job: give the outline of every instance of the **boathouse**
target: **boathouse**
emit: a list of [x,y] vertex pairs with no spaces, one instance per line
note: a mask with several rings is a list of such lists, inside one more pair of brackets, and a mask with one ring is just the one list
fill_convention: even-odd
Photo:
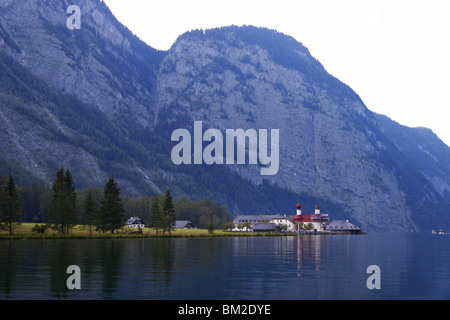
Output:
[[349,234],[357,234],[361,233],[361,229],[351,223],[347,220],[335,220],[325,225],[325,229],[326,231],[342,233]]

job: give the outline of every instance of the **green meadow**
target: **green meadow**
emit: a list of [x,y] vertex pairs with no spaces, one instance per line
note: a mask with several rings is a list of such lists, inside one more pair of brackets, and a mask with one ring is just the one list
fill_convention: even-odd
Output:
[[6,230],[0,232],[0,240],[53,239],[114,239],[141,238],[164,237],[214,237],[237,236],[256,236],[293,235],[288,233],[269,233],[239,232],[235,232],[220,230],[211,231],[207,229],[172,229],[171,233],[163,233],[160,229],[157,233],[154,228],[144,228],[140,231],[135,228],[125,227],[117,230],[113,233],[109,232],[98,232],[92,227],[92,234],[88,225],[76,225],[70,229],[69,234],[62,234],[50,228],[46,229],[43,233],[34,232],[32,227],[39,226],[44,226],[44,224],[28,223],[20,223],[14,226],[13,233],[11,236]]

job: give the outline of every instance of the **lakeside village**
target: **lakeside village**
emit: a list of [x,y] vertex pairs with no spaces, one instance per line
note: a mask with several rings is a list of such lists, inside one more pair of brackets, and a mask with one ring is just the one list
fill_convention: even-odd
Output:
[[[328,214],[321,213],[319,205],[315,205],[315,212],[312,214],[302,214],[301,208],[301,204],[296,204],[296,215],[239,215],[234,218],[233,223],[234,227],[228,231],[242,232],[275,233],[285,232],[301,234],[361,234],[361,229],[351,223],[347,220],[338,220],[330,221]],[[185,220],[176,220],[174,227],[176,229],[193,229],[197,228],[192,222]],[[139,217],[132,217],[127,221],[126,226],[129,227],[144,228],[145,224]]]

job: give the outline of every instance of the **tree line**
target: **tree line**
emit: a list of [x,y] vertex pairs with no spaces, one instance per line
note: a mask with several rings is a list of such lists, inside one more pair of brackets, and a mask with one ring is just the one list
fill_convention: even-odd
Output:
[[[43,232],[48,228],[52,228],[62,234],[68,234],[70,230],[80,219],[87,224],[95,227],[97,231],[109,231],[112,233],[124,225],[124,212],[123,205],[120,198],[120,190],[113,178],[110,178],[106,184],[103,193],[103,197],[99,208],[95,205],[91,193],[87,196],[82,204],[81,215],[79,218],[78,201],[78,196],[75,187],[73,177],[69,170],[65,170],[61,168],[57,172],[51,188],[51,200],[46,214],[45,225],[36,225],[32,231]],[[20,205],[18,193],[12,176],[10,176],[8,183],[5,189],[3,198],[10,202],[15,204],[14,211],[7,210],[2,205],[1,225],[9,224],[9,233],[12,234],[12,224],[20,221]],[[12,206],[6,206],[7,209]],[[11,193],[12,189],[16,190]]]
[[192,201],[186,198],[173,199],[169,188],[165,194],[160,193],[152,196],[145,195],[137,198],[123,195],[114,178],[110,178],[106,183],[103,190],[97,187],[92,187],[76,190],[73,177],[69,170],[61,169],[57,172],[51,188],[36,184],[21,188],[16,185],[12,176],[7,179],[0,175],[0,199],[1,203],[0,220],[0,227],[12,233],[14,224],[18,222],[38,222],[42,224],[36,224],[33,231],[38,232],[45,232],[46,229],[51,228],[62,234],[66,234],[77,224],[83,224],[89,227],[90,233],[94,230],[98,232],[109,232],[113,233],[124,226],[127,218],[135,216],[139,217],[150,227],[154,228],[157,233],[171,233],[176,220],[189,220],[199,227],[204,228],[216,229],[229,223],[233,218],[224,205],[219,205],[209,200],[203,199]]

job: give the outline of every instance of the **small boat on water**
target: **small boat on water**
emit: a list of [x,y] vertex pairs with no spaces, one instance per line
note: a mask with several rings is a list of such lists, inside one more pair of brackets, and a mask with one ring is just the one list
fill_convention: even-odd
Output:
[[442,230],[438,230],[438,232],[437,232],[434,230],[432,230],[432,234],[444,234],[444,231]]

